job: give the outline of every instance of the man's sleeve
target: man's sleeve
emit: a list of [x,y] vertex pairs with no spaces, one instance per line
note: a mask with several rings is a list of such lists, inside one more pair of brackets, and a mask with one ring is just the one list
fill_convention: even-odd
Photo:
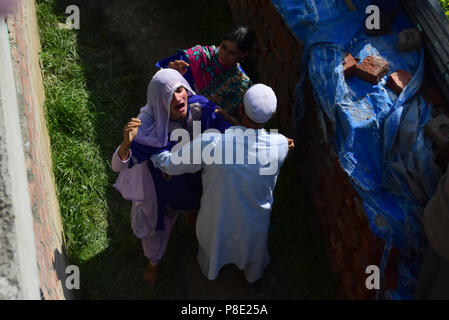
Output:
[[165,173],[169,175],[180,175],[186,173],[194,173],[200,171],[203,167],[204,164],[201,156],[201,152],[204,147],[212,141],[208,140],[203,142],[202,135],[198,135],[195,139],[178,150],[166,151],[152,156],[151,160],[156,168],[158,168]]
[[279,152],[279,158],[280,158],[284,160],[287,156],[289,151],[288,144],[288,139],[284,136],[282,134],[281,141],[281,142],[278,148]]
[[195,96],[199,98],[202,105],[202,115],[201,117],[202,131],[213,128],[219,130],[222,134],[227,129],[232,125],[226,120],[225,120],[221,114],[215,112],[218,106],[206,98],[202,96]]

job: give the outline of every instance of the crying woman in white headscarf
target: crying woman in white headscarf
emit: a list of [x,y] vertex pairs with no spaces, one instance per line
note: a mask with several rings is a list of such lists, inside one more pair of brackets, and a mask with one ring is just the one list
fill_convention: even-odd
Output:
[[132,200],[131,225],[136,236],[142,240],[144,254],[149,260],[144,276],[145,282],[153,286],[155,282],[157,266],[163,255],[173,226],[180,212],[184,212],[189,221],[199,209],[202,192],[201,173],[185,174],[178,176],[168,176],[153,166],[152,162],[147,160],[153,155],[171,149],[177,142],[170,141],[170,134],[175,129],[184,128],[193,139],[193,121],[201,121],[201,132],[211,128],[224,132],[231,125],[217,111],[218,107],[203,96],[196,95],[187,82],[178,71],[171,69],[162,69],[155,74],[148,87],[147,94],[147,104],[141,108],[140,113],[137,118],[132,118],[124,127],[122,144],[116,149],[112,159],[112,166],[113,170],[120,173],[114,186],[126,200]]

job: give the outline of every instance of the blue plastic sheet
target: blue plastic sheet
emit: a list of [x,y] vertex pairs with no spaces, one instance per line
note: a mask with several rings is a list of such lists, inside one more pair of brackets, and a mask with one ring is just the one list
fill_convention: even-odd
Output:
[[[302,75],[296,89],[298,104],[295,112],[299,126],[304,110],[303,83],[306,73],[312,84],[314,95],[322,113],[330,119],[334,129],[333,139],[329,142],[338,156],[340,164],[350,178],[352,184],[362,199],[372,233],[386,241],[383,259],[379,262],[382,272],[386,266],[390,247],[394,246],[402,253],[398,270],[399,287],[383,295],[390,299],[409,299],[413,297],[413,292],[425,239],[422,227],[421,216],[425,205],[435,191],[441,172],[435,164],[430,141],[424,134],[424,126],[431,118],[431,109],[418,93],[422,83],[424,70],[424,50],[405,53],[399,52],[397,46],[398,32],[412,26],[407,16],[400,12],[393,21],[393,33],[376,37],[367,36],[364,29],[366,16],[365,9],[371,4],[376,4],[387,10],[397,8],[397,1],[382,1],[352,0],[358,10],[353,12],[348,10],[343,0],[273,0],[273,4],[294,33],[305,45],[302,61]],[[389,62],[389,73],[375,86],[354,76],[345,80],[342,64],[347,51],[362,61],[366,56],[373,55],[382,57]],[[386,88],[387,76],[401,68],[415,75],[400,96]]]

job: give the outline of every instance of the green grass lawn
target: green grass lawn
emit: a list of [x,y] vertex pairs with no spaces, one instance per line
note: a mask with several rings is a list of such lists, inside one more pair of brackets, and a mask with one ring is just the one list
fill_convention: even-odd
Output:
[[[112,187],[117,176],[110,168],[110,159],[116,147],[120,144],[123,126],[131,116],[136,116],[146,101],[146,87],[155,71],[154,62],[174,53],[177,48],[185,48],[198,44],[218,44],[220,36],[232,22],[226,1],[197,0],[181,8],[176,0],[154,1],[139,1],[111,0],[107,2],[84,0],[37,0],[39,30],[42,46],[43,71],[46,95],[45,109],[51,142],[53,164],[66,241],[66,248],[70,262],[79,266],[81,271],[81,289],[78,297],[89,299],[180,299],[186,298],[187,286],[182,268],[195,253],[195,241],[191,228],[186,227],[181,217],[173,230],[168,248],[160,267],[158,286],[154,290],[143,285],[143,273],[146,263],[139,240],[132,233],[129,216],[131,203],[122,199],[119,193]],[[279,277],[280,284],[279,295],[285,298],[334,298],[332,277],[322,248],[309,231],[306,216],[312,213],[296,177],[294,161],[289,160],[282,170],[275,193],[272,227],[270,233],[271,268]],[[66,21],[65,7],[74,4],[80,6],[81,30],[58,29],[57,23]]]
[[440,3],[443,10],[443,11],[448,18],[449,18],[449,0],[439,0]]
[[96,118],[98,114],[91,94],[88,89],[83,65],[79,56],[77,34],[73,31],[57,29],[57,23],[63,20],[56,13],[54,0],[39,0],[37,3],[39,31],[43,50],[41,54],[46,97],[45,108],[51,143],[53,166],[66,240],[66,249],[72,261],[78,263],[89,260],[108,246],[107,231],[107,216],[109,211],[106,199],[106,191],[109,185],[107,163],[103,160],[97,138]]

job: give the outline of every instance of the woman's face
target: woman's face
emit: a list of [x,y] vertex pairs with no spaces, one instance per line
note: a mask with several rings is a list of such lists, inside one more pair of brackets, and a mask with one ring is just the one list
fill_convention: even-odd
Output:
[[218,57],[218,61],[221,65],[229,67],[234,66],[237,64],[238,60],[244,56],[246,56],[238,49],[237,44],[233,42],[228,40],[223,40],[220,45],[219,48]]
[[170,105],[170,119],[175,120],[182,120],[186,117],[187,113],[187,100],[188,96],[187,91],[184,87],[178,87],[173,94],[172,99]]

